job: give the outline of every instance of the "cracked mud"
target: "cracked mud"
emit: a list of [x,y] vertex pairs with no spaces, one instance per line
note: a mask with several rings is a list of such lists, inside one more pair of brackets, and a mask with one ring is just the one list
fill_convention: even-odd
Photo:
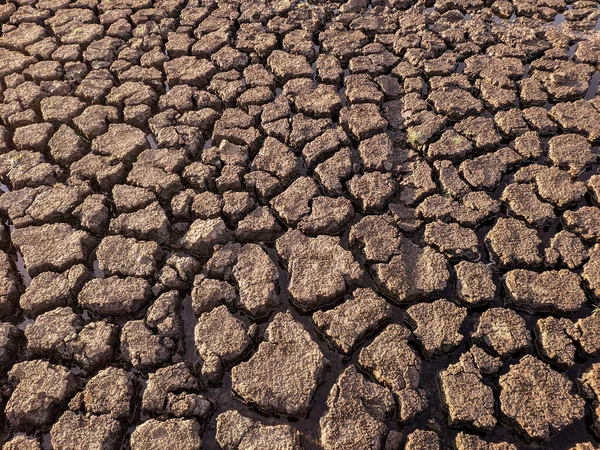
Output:
[[11,0],[0,5],[0,446],[4,450],[271,450],[591,450],[600,448],[600,96],[600,3],[594,0]]

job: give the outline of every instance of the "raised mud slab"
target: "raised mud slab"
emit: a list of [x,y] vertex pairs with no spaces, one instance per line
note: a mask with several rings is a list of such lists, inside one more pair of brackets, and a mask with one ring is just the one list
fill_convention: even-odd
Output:
[[3,450],[367,450],[592,450],[600,448],[600,121],[600,0],[10,0],[0,5],[0,444]]

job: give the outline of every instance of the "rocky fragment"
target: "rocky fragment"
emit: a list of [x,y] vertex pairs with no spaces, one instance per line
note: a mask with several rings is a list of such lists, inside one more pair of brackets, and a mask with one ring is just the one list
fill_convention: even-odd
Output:
[[375,329],[384,321],[389,318],[391,308],[386,301],[370,289],[360,288],[353,292],[353,297],[342,304],[328,311],[318,311],[312,315],[317,328],[324,334],[344,353],[350,353],[353,349],[367,334]]
[[573,211],[572,210],[566,211],[563,215],[563,220],[567,229],[587,240],[597,242],[600,240],[600,208],[593,206],[585,206]]
[[139,241],[134,238],[124,238],[121,236],[107,236],[101,242],[96,251],[99,267],[108,276],[115,275],[141,277],[150,277],[156,272],[158,264],[162,254],[162,251],[157,243],[153,242],[145,242]]
[[202,447],[202,441],[200,435],[200,427],[197,421],[190,419],[171,419],[164,421],[150,419],[137,426],[132,433],[130,439],[131,450],[149,450],[158,447],[164,448],[173,447],[183,450],[200,450]]
[[17,304],[20,300],[19,297],[24,289],[14,269],[8,254],[3,251],[0,251],[0,318],[5,318],[11,315],[15,312]]
[[373,265],[374,274],[379,282],[400,302],[408,302],[416,299],[438,294],[444,290],[449,280],[450,275],[446,258],[429,246],[422,248],[405,238],[400,240],[397,253],[388,263],[382,263]]
[[[588,257],[590,253],[584,245],[579,237],[572,233],[563,230],[556,234],[550,241],[550,248],[558,253],[561,263],[573,270],[579,267]],[[584,272],[584,280],[585,278],[585,270]]]
[[277,240],[276,248],[279,255],[287,264],[290,275],[289,292],[296,305],[305,310],[315,309],[331,303],[345,294],[348,287],[357,283],[362,276],[363,271],[350,252],[343,249],[339,243],[339,238],[330,236],[307,237],[297,230],[290,230]]
[[204,220],[198,219],[191,225],[181,242],[183,247],[199,255],[206,256],[211,254],[214,246],[219,244],[221,245],[227,243],[230,238],[230,233],[225,224],[222,218]]
[[436,221],[426,225],[424,238],[427,243],[438,249],[443,253],[450,258],[471,259],[477,259],[479,256],[477,236],[473,230],[462,227],[455,223],[447,224],[441,221]]
[[455,445],[457,450],[518,450],[515,445],[505,442],[488,442],[475,435],[468,434],[463,432],[459,432],[455,440]]
[[462,261],[454,266],[457,278],[456,287],[456,293],[459,299],[468,306],[474,306],[490,302],[495,298],[497,288],[490,267],[480,262]]
[[109,230],[110,234],[120,234],[126,237],[133,237],[139,240],[153,240],[161,244],[165,244],[169,243],[171,238],[169,221],[164,210],[158,202],[154,202],[143,208],[131,213],[127,213],[121,214],[110,221]]
[[79,415],[71,411],[66,411],[51,428],[50,433],[52,446],[57,449],[72,450],[94,446],[99,446],[99,448],[114,448],[119,445],[123,425],[119,422],[108,415],[93,415],[89,416]]
[[23,333],[15,326],[9,323],[2,322],[0,325],[0,368],[4,369],[13,359],[16,355],[19,345],[19,341]]
[[83,403],[85,411],[92,414],[99,415],[107,414],[116,419],[126,419],[130,413],[132,400],[135,394],[134,387],[134,376],[130,373],[122,369],[114,367],[109,367],[100,371],[93,377],[88,382],[83,392]]
[[[350,366],[341,374],[331,390],[327,398],[327,412],[320,420],[321,444],[325,450],[332,450],[340,447],[355,450],[366,448],[375,448],[380,447],[388,434],[388,428],[385,424],[385,418],[394,410],[394,400],[392,394],[388,389],[367,380],[358,372],[354,366]],[[355,423],[361,423],[361,427],[356,427]]]
[[548,442],[552,434],[583,418],[585,402],[582,398],[573,393],[573,384],[564,375],[557,372],[531,355],[524,355],[517,364],[512,365],[508,373],[499,377],[500,391],[500,405],[502,413],[510,419],[520,431],[530,438]]
[[80,318],[75,314],[71,308],[67,307],[65,308],[58,308],[40,315],[33,324],[28,324],[25,330],[25,336],[27,340],[27,348],[32,354],[49,358],[56,357],[63,359],[68,360],[73,358],[73,349],[72,344],[82,326]]
[[122,358],[134,367],[141,369],[153,368],[165,363],[169,360],[174,349],[175,344],[171,338],[156,333],[142,320],[133,320],[128,322],[123,326],[120,338],[120,344]]
[[[583,397],[592,401],[592,406],[593,418],[592,429],[597,436],[600,432],[600,364],[595,363],[583,371],[578,380],[580,391]],[[586,450],[584,446],[582,450]]]
[[537,321],[535,326],[536,344],[543,357],[564,367],[571,367],[574,363],[576,349],[572,339],[578,335],[577,327],[573,322],[566,318],[546,317],[548,318],[542,318]]
[[138,278],[130,277],[123,279],[114,276],[107,278],[97,278],[92,280],[85,284],[78,297],[78,301],[81,306],[88,309],[93,313],[105,316],[118,315],[125,315],[134,313],[147,303],[151,295],[149,283],[145,280]]
[[439,373],[440,390],[441,396],[448,413],[448,420],[450,425],[463,425],[480,430],[490,430],[498,423],[495,415],[494,398],[492,388],[482,382],[482,376],[471,353],[464,353],[458,363],[449,365],[448,368]]
[[217,280],[209,278],[203,275],[197,275],[194,281],[194,286],[191,293],[192,301],[192,308],[195,315],[198,316],[215,308],[223,304],[233,308],[235,302],[237,298],[237,294],[234,287],[226,281]]
[[88,233],[73,228],[65,223],[58,223],[20,229],[15,230],[11,235],[12,241],[22,254],[28,272],[33,276],[49,270],[62,272],[79,263],[86,263],[93,243],[92,237]]
[[568,270],[564,269],[557,271],[545,271],[541,273],[520,269],[507,272],[505,279],[505,285],[508,292],[508,302],[518,308],[531,313],[542,312],[549,312],[561,314],[568,314],[577,311],[586,301],[585,294],[580,285],[580,280],[578,275]]
[[586,167],[596,160],[595,156],[591,151],[591,147],[587,140],[581,136],[574,134],[565,134],[552,137],[548,143],[548,156],[553,163],[559,168],[567,170],[572,176],[576,176]]
[[113,358],[117,341],[119,326],[102,321],[97,321],[85,325],[72,343],[74,361],[82,368],[89,371],[94,370],[104,365]]
[[415,450],[419,449],[428,450],[441,450],[441,444],[439,435],[435,431],[421,430],[417,429],[409,434],[406,439],[405,446],[404,448],[408,450]]
[[369,215],[364,217],[357,223],[351,226],[349,237],[350,244],[354,247],[360,248],[366,261],[371,262],[389,262],[392,256],[399,252],[403,237],[395,225],[393,219],[387,216]]
[[279,448],[287,450],[296,450],[301,448],[300,437],[297,431],[292,427],[288,425],[279,425],[267,426],[243,416],[237,411],[231,410],[220,414],[217,418],[217,425],[216,438],[217,442],[222,449],[228,450],[270,448]]
[[580,319],[575,323],[577,330],[574,334],[574,339],[585,354],[590,355],[597,355],[600,351],[600,334],[598,331],[598,326],[600,323],[600,314],[598,311],[594,311],[591,315]]
[[238,305],[252,317],[265,317],[271,309],[279,305],[280,301],[278,295],[277,288],[277,284],[279,280],[279,274],[277,268],[263,248],[256,244],[245,244],[237,253],[237,262],[233,268],[232,275],[238,286],[239,294]]
[[245,401],[257,405],[261,410],[300,417],[307,414],[312,396],[320,383],[329,363],[303,326],[292,318],[290,312],[277,314],[266,330],[264,338],[258,349],[249,360],[234,367],[231,372],[232,382],[232,390]]
[[405,423],[409,421],[427,408],[428,402],[425,390],[421,386],[421,371],[422,363],[421,359],[414,349],[408,344],[408,340],[411,335],[410,331],[401,325],[397,324],[392,324],[387,326],[383,332],[377,336],[373,342],[360,351],[358,362],[361,367],[373,374],[374,378],[392,391],[399,405],[398,418]]
[[550,223],[556,218],[552,205],[540,201],[535,193],[533,186],[526,184],[519,184],[513,183],[506,187],[502,194],[501,200],[507,203],[512,213],[516,216],[524,219],[529,224],[537,228],[541,228]]
[[5,443],[2,448],[4,450],[41,450],[42,448],[37,438],[24,435],[18,435]]
[[61,366],[52,364],[41,360],[33,360],[15,364],[8,373],[9,380],[14,387],[12,394],[5,407],[6,416],[11,426],[18,430],[35,429],[50,425],[77,389],[75,377],[72,372]]
[[252,343],[255,327],[249,327],[243,322],[228,311],[226,306],[220,306],[210,311],[205,313],[200,316],[194,332],[194,338],[196,349],[203,360],[202,372],[209,381],[218,382],[222,376],[225,368],[243,357]]
[[451,302],[445,299],[440,299],[430,303],[421,303],[410,307],[407,311],[409,321],[414,325],[414,329],[413,333],[422,345],[426,355],[431,356],[444,354],[454,349],[462,342],[463,336],[459,331],[463,321],[467,314],[466,309],[455,305]]
[[21,308],[30,316],[34,316],[58,307],[65,306],[72,306],[76,301],[77,295],[87,281],[91,279],[92,275],[86,267],[79,263],[63,273],[49,272],[44,272],[36,276],[20,298],[19,303]]
[[212,412],[213,406],[205,396],[197,393],[203,386],[201,382],[184,362],[181,362],[159,369],[149,375],[147,386],[142,396],[142,408],[145,413],[164,417],[165,415],[177,417],[195,417],[201,420],[207,420]]
[[503,308],[491,308],[483,313],[476,321],[476,327],[471,337],[474,341],[501,357],[507,357],[519,351],[526,349],[531,343],[531,339],[526,326],[525,320],[512,310]]
[[312,205],[310,214],[304,217],[298,224],[298,229],[308,236],[316,236],[322,234],[327,234],[331,235],[340,233],[348,224],[354,216],[354,210],[351,201],[343,197],[334,198],[323,196],[319,196],[312,199]]
[[540,264],[542,260],[537,247],[542,243],[536,231],[527,227],[523,222],[512,218],[499,218],[495,225],[488,233],[485,239],[491,251],[496,257],[500,264],[505,267],[520,266],[535,266]]

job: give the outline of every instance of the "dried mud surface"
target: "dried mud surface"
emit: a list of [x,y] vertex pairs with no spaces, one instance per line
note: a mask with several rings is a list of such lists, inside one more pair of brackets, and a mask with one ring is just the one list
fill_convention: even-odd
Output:
[[597,0],[348,0],[12,0],[0,5],[0,442],[3,450],[320,449],[592,450],[600,447],[600,179],[598,160],[600,133],[600,10]]

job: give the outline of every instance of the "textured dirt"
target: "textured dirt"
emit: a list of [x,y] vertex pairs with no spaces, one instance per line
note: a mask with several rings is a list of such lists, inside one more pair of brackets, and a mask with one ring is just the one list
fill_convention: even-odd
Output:
[[0,444],[3,450],[266,450],[535,450],[591,450],[600,448],[600,97],[600,9],[598,0],[11,0],[0,4]]

